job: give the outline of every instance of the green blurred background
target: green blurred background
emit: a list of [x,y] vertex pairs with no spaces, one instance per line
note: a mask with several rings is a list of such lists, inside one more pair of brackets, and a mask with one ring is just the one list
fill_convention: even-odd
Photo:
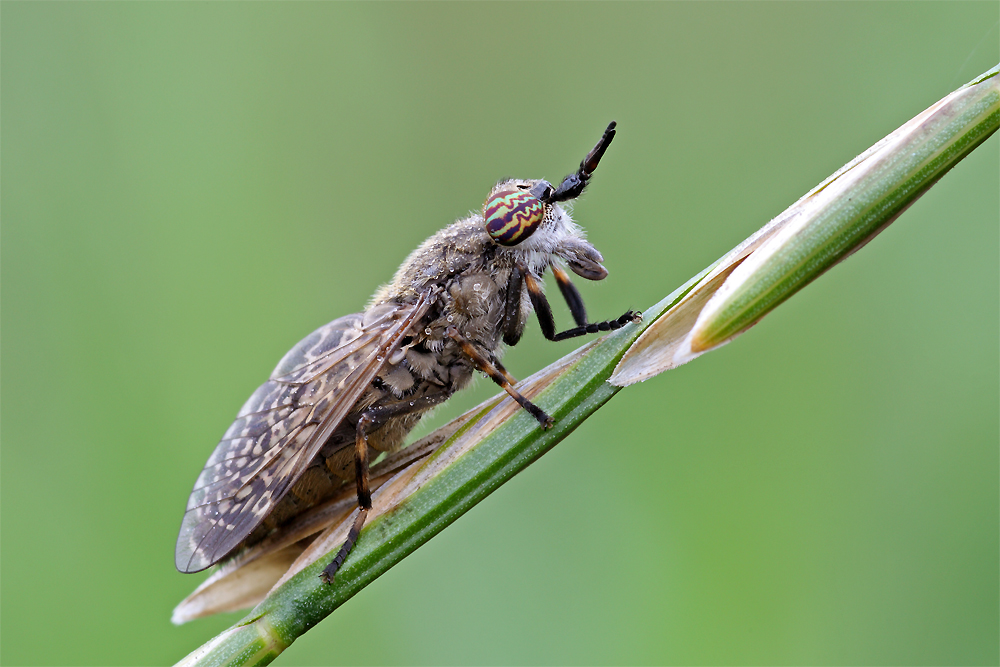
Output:
[[[177,660],[240,617],[232,614],[173,628],[169,612],[204,576],[176,573],[172,548],[190,486],[235,412],[287,349],[317,325],[358,309],[419,241],[481,203],[493,181],[506,176],[560,178],[575,167],[612,118],[621,128],[576,216],[605,256],[609,279],[581,287],[595,317],[649,306],[725,252],[859,152],[998,60],[998,3],[688,4],[182,4],[2,3],[2,648],[3,664],[163,664]],[[1000,317],[1000,144],[995,136],[959,165],[871,245],[784,305],[741,340],[680,369],[624,391],[556,449],[396,567],[287,650],[280,664],[998,664]],[[523,377],[578,345],[546,343],[535,326],[505,361]],[[496,391],[482,380],[436,415],[438,423]]]

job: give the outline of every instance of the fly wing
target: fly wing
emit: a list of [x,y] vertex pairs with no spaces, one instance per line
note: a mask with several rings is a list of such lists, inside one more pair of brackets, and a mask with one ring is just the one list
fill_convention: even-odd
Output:
[[180,572],[195,572],[205,569],[229,554],[259,525],[302,474],[334,430],[349,413],[408,330],[427,310],[427,295],[422,295],[414,305],[384,304],[363,313],[340,318],[316,330],[284,356],[272,375],[248,400],[208,460],[191,493],[176,545],[175,564]]

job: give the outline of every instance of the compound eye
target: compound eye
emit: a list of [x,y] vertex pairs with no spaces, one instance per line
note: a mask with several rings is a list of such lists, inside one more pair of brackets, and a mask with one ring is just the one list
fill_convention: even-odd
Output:
[[545,211],[543,202],[529,191],[513,187],[495,192],[485,203],[483,209],[483,217],[486,224],[486,229],[492,239],[498,244],[508,246],[516,245],[530,236],[537,228],[544,218]]

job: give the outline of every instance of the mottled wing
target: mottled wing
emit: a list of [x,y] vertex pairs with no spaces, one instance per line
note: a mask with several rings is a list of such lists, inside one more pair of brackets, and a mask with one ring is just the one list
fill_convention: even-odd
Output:
[[418,321],[427,310],[426,294],[413,305],[385,304],[363,313],[340,318],[316,330],[284,356],[269,380],[250,397],[209,458],[192,491],[182,523],[175,551],[176,568],[183,572],[195,572],[207,568],[234,550],[265,518],[306,469],[336,427],[350,411],[412,324]]

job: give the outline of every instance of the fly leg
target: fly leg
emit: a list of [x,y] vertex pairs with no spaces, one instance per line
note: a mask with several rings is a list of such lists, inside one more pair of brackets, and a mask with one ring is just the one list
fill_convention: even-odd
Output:
[[445,333],[459,344],[464,354],[472,361],[476,368],[487,375],[498,385],[502,388],[523,408],[537,420],[544,430],[553,426],[553,419],[537,406],[524,396],[513,386],[517,382],[496,359],[491,359],[478,350],[474,345],[461,335],[456,327],[450,326]]
[[504,311],[504,316],[502,324],[503,330],[503,340],[506,345],[513,346],[518,343],[523,333],[524,323],[520,318],[523,287],[523,281],[521,271],[515,266],[511,270],[505,298]]
[[579,326],[586,326],[588,323],[585,306],[583,302],[582,297],[566,272],[553,263],[551,266],[552,272],[562,295],[568,306],[575,322]]
[[450,393],[442,393],[408,401],[404,400],[396,403],[369,408],[361,414],[356,427],[355,460],[355,470],[359,511],[345,541],[336,556],[319,576],[326,583],[332,583],[335,575],[351,551],[365,523],[372,506],[369,478],[368,433],[383,425],[390,419],[414,412],[420,412],[443,402],[449,397]]
[[[503,340],[506,345],[512,346],[517,344],[521,338],[524,324],[520,319],[521,296],[523,289],[523,275],[527,273],[526,269],[515,267],[511,272],[505,300],[504,317],[502,322]],[[588,323],[586,309],[581,295],[564,270],[555,264],[551,264],[551,268],[561,293],[569,308],[576,324],[580,327],[586,327]]]
[[[543,334],[549,341],[559,341],[588,334],[618,329],[629,323],[641,321],[641,313],[629,310],[617,319],[593,323],[580,322],[577,316],[585,313],[574,313],[574,319],[577,319],[578,326],[559,333],[555,332],[555,323],[551,308],[537,279],[525,268],[525,267],[518,265],[517,270],[521,273]],[[567,301],[572,309],[573,305],[572,297],[567,297]],[[580,298],[574,287],[572,291],[577,299]],[[582,309],[582,298],[578,301]],[[563,290],[564,296],[567,290]]]

